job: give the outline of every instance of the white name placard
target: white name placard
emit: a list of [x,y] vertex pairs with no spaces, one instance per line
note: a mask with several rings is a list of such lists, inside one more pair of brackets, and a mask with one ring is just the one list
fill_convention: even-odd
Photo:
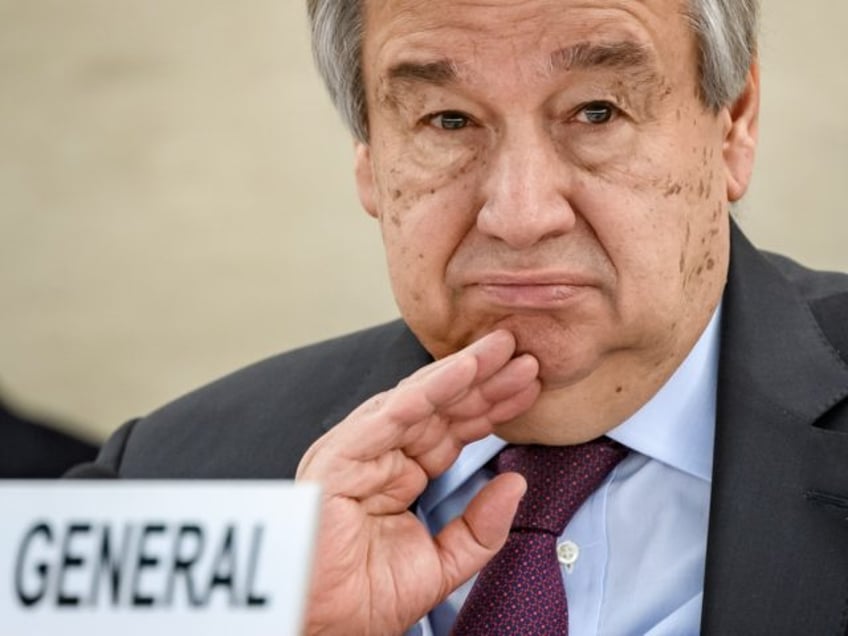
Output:
[[8,636],[39,634],[77,634],[113,636],[217,635],[286,636],[300,633],[309,578],[320,497],[318,485],[275,481],[24,481],[0,483],[0,634]]

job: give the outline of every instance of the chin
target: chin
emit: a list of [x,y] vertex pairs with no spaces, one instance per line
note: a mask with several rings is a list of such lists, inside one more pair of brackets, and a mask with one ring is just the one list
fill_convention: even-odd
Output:
[[517,342],[517,354],[528,353],[536,357],[540,366],[539,378],[542,383],[543,391],[572,385],[587,377],[595,370],[599,359],[597,354],[598,348],[594,335],[578,328],[571,328],[560,323],[550,316],[512,316],[498,323],[497,327],[507,329],[513,333]]

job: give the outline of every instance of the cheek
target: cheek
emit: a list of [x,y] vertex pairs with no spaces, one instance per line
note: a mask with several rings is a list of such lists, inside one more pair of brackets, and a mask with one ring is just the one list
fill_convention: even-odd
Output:
[[450,223],[456,215],[455,208],[468,206],[474,195],[477,175],[485,162],[480,153],[463,150],[443,154],[438,161],[429,157],[430,161],[425,163],[405,154],[385,154],[385,160],[377,168],[377,205],[380,216],[385,217],[385,221],[399,228],[405,225],[405,231],[415,231],[434,223]]
[[486,164],[486,134],[480,129],[472,129],[449,132],[417,127],[410,128],[398,125],[386,126],[386,130],[372,141],[375,155],[379,158],[376,168],[377,186],[383,201],[392,203],[392,207],[414,206],[419,200],[453,187],[457,181],[467,181]]
[[721,164],[721,149],[717,145],[694,141],[680,160],[677,172],[669,177],[663,185],[664,197],[670,206],[678,210],[681,221],[677,267],[684,298],[690,299],[703,293],[704,287],[723,282],[723,268],[726,264],[725,246],[728,205],[724,195],[725,190],[724,175]]
[[573,202],[594,232],[616,272],[616,304],[621,316],[633,318],[638,315],[662,317],[657,324],[672,324],[676,315],[686,310],[681,306],[703,291],[705,284],[714,284],[722,264],[720,231],[725,215],[721,200],[721,173],[715,164],[718,149],[702,144],[686,148],[684,152],[669,145],[660,145],[601,164],[599,170],[584,171],[575,192]]
[[439,254],[452,249],[451,242],[460,240],[474,220],[474,212],[478,205],[476,199],[481,175],[488,163],[483,148],[462,132],[455,136],[428,132],[402,133],[394,131],[382,141],[377,140],[375,147],[375,176],[377,208],[387,246],[396,251],[415,245],[418,250],[414,257],[428,259],[431,253]]
[[474,225],[479,204],[476,197],[479,168],[486,162],[473,154],[461,153],[443,157],[445,167],[436,169],[406,157],[390,156],[376,168],[380,178],[377,191],[377,205],[393,291],[403,313],[408,319],[415,320],[410,314],[428,314],[428,318],[435,319],[449,311],[450,297],[444,281],[447,265],[459,245]]

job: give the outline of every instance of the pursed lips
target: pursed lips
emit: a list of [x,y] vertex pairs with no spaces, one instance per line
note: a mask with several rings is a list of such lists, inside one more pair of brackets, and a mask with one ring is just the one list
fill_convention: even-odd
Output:
[[519,309],[556,309],[572,301],[580,294],[594,285],[587,277],[561,272],[499,272],[468,277],[463,286],[469,293],[481,295],[486,302],[496,305]]

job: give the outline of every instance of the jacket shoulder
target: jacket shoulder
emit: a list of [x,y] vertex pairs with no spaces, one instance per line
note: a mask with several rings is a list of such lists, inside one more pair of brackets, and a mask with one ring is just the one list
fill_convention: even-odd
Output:
[[805,266],[786,256],[769,252],[762,252],[763,256],[794,286],[802,297],[810,303],[823,298],[842,297],[843,302],[848,302],[848,274],[842,272],[817,270]]
[[401,320],[390,323],[280,354],[230,374],[122,427],[104,447],[99,461],[108,463],[120,476],[135,478],[292,478],[302,455],[313,441],[367,397],[392,386],[415,368],[427,362],[426,354]]
[[848,316],[848,274],[832,271],[822,271],[810,269],[784,256],[764,252],[766,257],[781,273],[795,289],[801,298],[808,306],[824,336],[844,361],[848,364],[848,320],[844,317]]

